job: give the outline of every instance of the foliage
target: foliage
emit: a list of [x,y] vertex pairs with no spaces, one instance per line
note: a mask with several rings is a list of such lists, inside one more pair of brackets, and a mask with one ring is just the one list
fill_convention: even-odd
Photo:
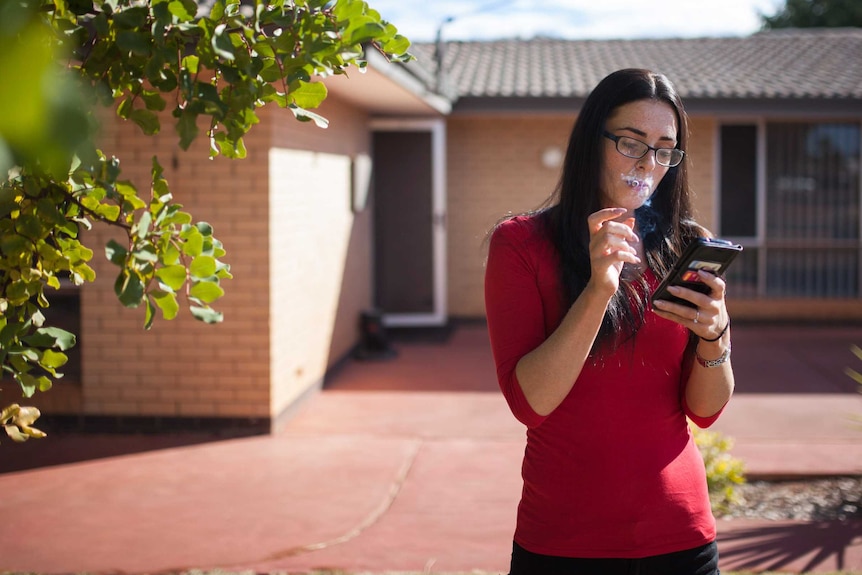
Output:
[[862,4],[857,0],[786,0],[786,5],[773,16],[761,15],[762,29],[828,27],[862,27]]
[[[848,367],[845,369],[845,373],[858,384],[862,386],[862,374],[858,373],[855,369]],[[856,358],[862,361],[862,348],[856,345],[852,345],[850,349]],[[862,387],[860,388],[860,392],[862,392]]]
[[[853,368],[847,367],[844,372],[859,385],[857,391],[862,392],[862,375]],[[851,346],[851,351],[858,360],[862,361],[862,348],[856,345]],[[862,424],[862,414],[854,416],[854,418],[858,423]]]
[[715,514],[722,514],[728,511],[731,505],[738,502],[739,498],[735,491],[735,487],[744,483],[744,463],[740,460],[731,456],[730,452],[734,441],[718,432],[705,430],[691,426],[696,444],[703,458],[706,471],[708,488],[712,509]]
[[32,427],[31,426],[40,415],[39,409],[32,407],[22,407],[17,404],[13,404],[0,411],[0,425],[3,425],[7,435],[17,442],[22,442],[32,437],[40,438],[45,436],[44,432]]
[[144,327],[149,329],[158,314],[168,320],[176,317],[183,302],[194,318],[211,324],[222,320],[222,315],[210,306],[224,294],[221,281],[231,277],[228,265],[219,260],[226,252],[207,222],[196,222],[174,199],[157,158],[153,158],[148,194],[141,194],[132,182],[121,179],[120,160],[95,146],[93,138],[99,107],[113,107],[120,118],[133,122],[148,136],[159,133],[166,118],[172,123],[180,147],[187,149],[202,132],[210,140],[209,156],[246,157],[243,137],[258,121],[256,109],[271,103],[290,111],[297,119],[326,127],[326,119],[311,111],[327,97],[324,83],[312,80],[346,72],[349,66],[365,67],[364,51],[369,45],[391,60],[407,61],[409,42],[362,0],[213,0],[203,9],[193,0],[11,0],[0,3],[0,110],[0,237],[0,376],[16,379],[25,396],[49,389],[67,358],[64,352],[76,343],[74,335],[47,325],[41,310],[49,306],[46,288],[59,289],[62,280],[79,286],[96,278],[89,263],[95,251],[83,243],[79,234],[98,222],[120,230],[125,239],[108,243],[104,253],[119,269],[113,288],[124,307],[144,307]]

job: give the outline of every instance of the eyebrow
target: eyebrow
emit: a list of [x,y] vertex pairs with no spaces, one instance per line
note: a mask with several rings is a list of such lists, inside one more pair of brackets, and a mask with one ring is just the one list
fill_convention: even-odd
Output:
[[[645,138],[648,135],[643,131],[633,127],[627,126],[622,127],[617,130],[624,130],[629,131],[637,135]],[[661,136],[658,140],[663,141],[675,142],[676,140],[668,136]]]

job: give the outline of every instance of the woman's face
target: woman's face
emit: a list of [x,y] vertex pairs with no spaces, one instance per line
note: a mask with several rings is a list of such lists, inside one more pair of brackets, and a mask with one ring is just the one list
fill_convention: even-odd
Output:
[[[603,208],[620,207],[632,211],[640,207],[647,202],[669,169],[657,163],[655,159],[655,152],[651,149],[640,159],[630,158],[617,151],[616,142],[604,136],[604,160],[601,191]],[[677,124],[676,115],[672,106],[663,101],[653,100],[638,100],[619,107],[609,116],[605,126],[605,131],[615,136],[623,136],[637,140],[655,148],[674,148],[677,143]]]

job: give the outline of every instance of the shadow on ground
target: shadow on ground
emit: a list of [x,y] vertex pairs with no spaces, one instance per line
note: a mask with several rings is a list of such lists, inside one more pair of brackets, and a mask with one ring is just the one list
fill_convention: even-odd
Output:
[[858,569],[861,565],[848,565],[845,559],[846,550],[852,546],[862,544],[862,520],[851,520],[852,528],[847,530],[847,525],[839,521],[829,522],[758,524],[747,528],[743,527],[719,534],[718,541],[721,551],[722,568],[727,570],[762,569],[769,571],[814,572],[821,564],[834,561],[839,569]]

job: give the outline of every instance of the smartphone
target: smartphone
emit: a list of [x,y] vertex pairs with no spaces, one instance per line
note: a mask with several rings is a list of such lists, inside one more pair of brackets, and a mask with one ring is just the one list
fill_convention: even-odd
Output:
[[697,307],[693,303],[674,296],[666,290],[671,286],[679,286],[703,293],[709,293],[710,289],[701,279],[697,272],[702,269],[721,277],[729,266],[742,250],[742,246],[725,240],[713,238],[698,238],[689,245],[671,270],[656,289],[652,297],[653,302],[658,299],[679,303],[691,307]]

